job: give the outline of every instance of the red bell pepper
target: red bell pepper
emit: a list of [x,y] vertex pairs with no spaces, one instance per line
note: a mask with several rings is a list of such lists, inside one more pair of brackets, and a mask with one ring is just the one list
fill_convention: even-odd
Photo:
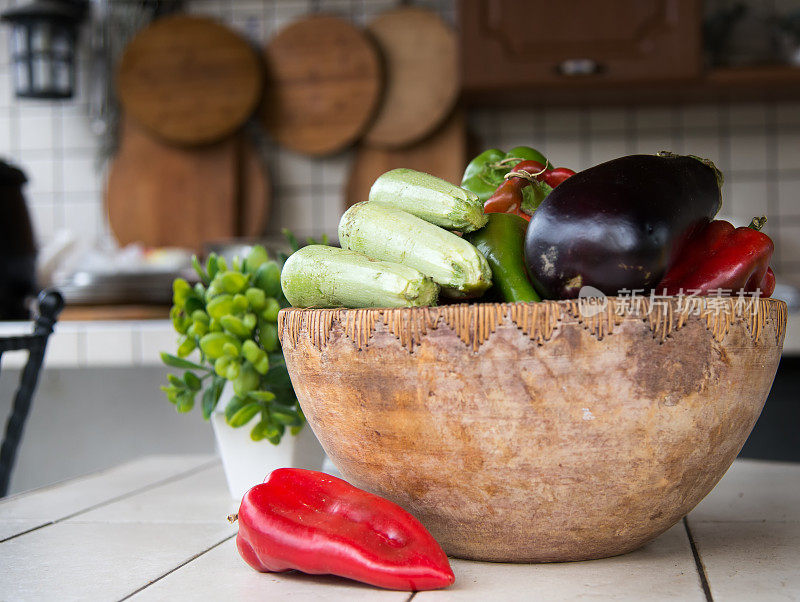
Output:
[[239,528],[237,544],[240,555],[254,569],[264,572],[277,572],[295,569],[309,574],[332,574],[389,589],[411,591],[438,589],[451,585],[455,579],[446,555],[436,541],[417,519],[392,502],[357,488],[343,480],[321,472],[283,467],[272,472],[262,484],[254,486],[244,496],[238,514]]
[[484,213],[510,213],[518,215],[529,221],[532,213],[552,190],[568,178],[575,174],[573,170],[563,167],[547,169],[540,162],[528,160],[520,162],[505,176],[505,180],[485,203],[484,208]]
[[774,249],[773,241],[765,234],[760,231],[767,218],[753,218],[750,226],[737,228],[725,220],[712,221],[688,242],[673,265],[656,288],[659,294],[675,295],[680,293],[706,295],[722,291],[732,294],[760,292],[760,296],[769,297],[775,289],[775,277],[769,265]]

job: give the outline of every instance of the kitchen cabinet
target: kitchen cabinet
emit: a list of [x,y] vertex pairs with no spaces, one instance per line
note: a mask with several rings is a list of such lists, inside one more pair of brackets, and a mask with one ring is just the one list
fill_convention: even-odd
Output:
[[611,0],[604,2],[581,0],[564,3],[555,3],[542,0],[464,0],[461,15],[463,70],[463,86],[466,91],[591,82],[617,83],[622,82],[684,79],[698,77],[701,70],[701,3],[697,0],[656,0],[649,2],[634,0]]
[[702,31],[702,2],[698,0],[608,0],[604,2],[585,0],[557,3],[540,0],[463,0],[459,6],[462,93],[465,101],[471,106],[625,104],[696,102],[719,100],[784,100],[800,98],[800,68],[780,65],[706,70],[704,66]]

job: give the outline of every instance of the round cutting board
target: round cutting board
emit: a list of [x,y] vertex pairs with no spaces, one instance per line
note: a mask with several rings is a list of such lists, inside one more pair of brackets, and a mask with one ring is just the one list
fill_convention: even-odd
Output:
[[270,202],[269,178],[264,164],[252,141],[243,134],[229,137],[217,143],[200,147],[184,148],[169,145],[154,137],[131,118],[125,117],[121,123],[119,151],[110,166],[105,198],[109,224],[118,242],[123,245],[138,241],[147,246],[178,246],[200,250],[205,242],[230,239],[239,236],[255,236],[263,234]]
[[364,33],[348,22],[332,16],[312,16],[293,23],[277,34],[266,47],[267,86],[261,112],[264,124],[279,143],[294,151],[311,155],[323,155],[338,151],[355,141],[362,133],[376,110],[381,93],[382,81],[380,59],[377,49]]
[[198,145],[219,141],[239,128],[257,108],[263,89],[263,72],[258,55],[248,42],[226,27],[208,18],[184,15],[174,15],[159,19],[138,33],[124,51],[117,70],[116,89],[122,105],[128,114],[153,133],[167,142],[178,145]]
[[271,201],[271,186],[266,164],[259,151],[256,142],[248,139],[247,134],[242,134],[240,143],[238,173],[239,178],[238,187],[238,215],[236,227],[237,236],[252,237],[263,235],[266,227]]
[[459,89],[457,43],[455,34],[433,11],[412,7],[403,7],[382,14],[369,24],[368,30],[375,38],[382,53],[386,67],[386,90],[378,114],[364,137],[364,142],[372,146],[395,148],[410,144],[425,137],[444,121],[456,102]]
[[369,190],[376,179],[385,172],[395,168],[404,167],[414,169],[435,175],[456,185],[460,183],[467,160],[467,146],[466,121],[463,112],[457,110],[441,128],[427,138],[414,145],[399,150],[387,150],[363,146],[359,148],[352,166],[345,193],[345,207],[368,199]]
[[109,224],[120,246],[139,241],[146,246],[175,246],[200,249],[204,241],[230,238],[235,235],[236,209],[237,137],[230,137],[218,143],[195,148],[181,148],[169,145],[152,135],[131,118],[125,118],[121,125],[119,150],[110,167],[107,181],[106,200]]

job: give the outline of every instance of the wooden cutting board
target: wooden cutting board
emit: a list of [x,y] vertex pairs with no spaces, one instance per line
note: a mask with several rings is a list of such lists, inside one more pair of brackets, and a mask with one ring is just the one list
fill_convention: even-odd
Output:
[[377,177],[393,168],[406,167],[433,174],[455,184],[460,183],[467,160],[467,147],[466,120],[462,111],[457,110],[442,127],[429,137],[413,146],[397,150],[384,150],[360,145],[352,166],[345,193],[345,208],[357,202],[367,200],[370,188]]
[[233,133],[255,112],[263,92],[263,72],[258,54],[247,41],[226,27],[208,18],[180,14],[161,18],[138,33],[125,49],[117,69],[116,88],[120,101],[126,112],[151,132],[166,141],[178,145],[195,145],[216,142]]
[[119,151],[109,170],[106,194],[106,207],[110,226],[118,242],[123,245],[138,241],[148,246],[178,246],[200,250],[204,242],[228,239],[238,236],[255,236],[263,232],[269,205],[269,183],[265,167],[252,146],[239,135],[203,147],[181,148],[168,145],[155,138],[130,118],[125,118],[121,126]]
[[254,142],[249,140],[246,133],[241,136],[240,143],[238,173],[238,195],[236,229],[237,236],[250,237],[256,237],[264,233],[271,204],[271,189],[269,175],[265,163]]
[[267,87],[261,111],[262,122],[279,143],[294,151],[311,155],[323,155],[339,151],[360,137],[377,108],[382,88],[382,73],[378,51],[366,35],[350,23],[332,16],[313,16],[299,20],[279,32],[266,46]]
[[433,11],[415,7],[402,7],[379,15],[368,26],[383,55],[386,71],[386,90],[379,110],[363,140],[371,146],[395,148],[411,144],[430,134],[444,121],[453,109],[459,91],[457,42],[455,33]]

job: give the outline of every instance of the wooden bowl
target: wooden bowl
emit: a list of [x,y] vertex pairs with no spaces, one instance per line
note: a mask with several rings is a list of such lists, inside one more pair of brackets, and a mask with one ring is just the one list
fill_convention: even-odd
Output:
[[450,556],[480,560],[520,562],[568,561],[606,557],[634,550],[672,526],[710,492],[735,459],[757,420],[771,386],[781,354],[786,322],[786,304],[772,299],[667,298],[634,300],[610,297],[604,307],[571,300],[530,304],[463,304],[432,308],[332,310],[285,309],[279,315],[279,332],[291,379],[309,424],[334,463],[351,483],[397,502],[421,520]]

